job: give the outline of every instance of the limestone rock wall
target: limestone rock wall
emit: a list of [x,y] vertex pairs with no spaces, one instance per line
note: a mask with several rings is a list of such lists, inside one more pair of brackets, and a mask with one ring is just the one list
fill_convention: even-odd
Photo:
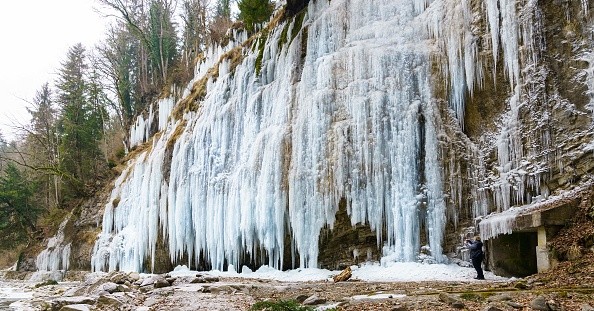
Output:
[[[462,223],[473,225],[472,218],[494,212],[501,212],[511,207],[535,203],[579,186],[589,179],[594,171],[594,159],[592,149],[592,24],[592,1],[549,1],[527,2],[517,1],[519,25],[531,31],[523,35],[519,51],[520,82],[515,90],[507,82],[503,56],[499,55],[496,62],[484,61],[484,81],[481,87],[476,87],[473,94],[466,94],[464,129],[458,129],[455,124],[446,122],[447,132],[446,150],[444,154],[444,169],[450,198],[456,198],[457,192],[461,198],[449,201],[450,210],[454,210],[464,216]],[[449,236],[447,249],[453,250],[460,241],[460,234],[455,223],[449,222]],[[494,57],[489,45],[490,36],[482,35],[480,56],[486,59]],[[478,18],[475,23],[476,29],[487,29],[486,19]]]
[[[563,1],[542,2],[530,1],[494,1],[498,8],[487,8],[482,1],[470,1],[465,8],[457,1],[433,1],[426,10],[429,19],[439,15],[434,13],[441,6],[445,13],[443,30],[453,33],[434,33],[437,48],[433,54],[432,92],[434,99],[431,103],[439,112],[435,125],[443,186],[446,225],[443,240],[443,253],[454,253],[460,242],[461,229],[476,225],[475,218],[494,212],[500,212],[515,206],[533,203],[572,188],[591,173],[594,166],[590,144],[592,136],[590,103],[593,77],[591,59],[590,3]],[[382,253],[382,239],[388,235],[385,229],[369,229],[369,224],[352,218],[346,207],[335,206],[328,209],[336,214],[326,219],[333,225],[322,227],[319,235],[317,260],[307,259],[323,267],[336,268],[358,263],[362,257],[377,261]],[[291,242],[293,232],[286,230],[284,242],[280,239],[275,243],[284,247],[283,268],[292,257],[292,265],[299,264],[299,249],[306,250],[310,245],[295,246]],[[165,245],[157,243],[157,256],[155,269],[168,268]],[[261,60],[264,68],[278,69],[284,64],[275,63],[266,52]],[[428,243],[424,233],[429,225],[421,222],[419,242],[422,246]],[[315,43],[316,33],[303,32],[307,37],[309,52],[312,44],[324,46],[321,42]],[[457,43],[463,50],[460,55],[450,55]],[[270,70],[264,78],[277,81]],[[299,240],[314,234],[305,230]],[[499,20],[499,28],[494,29],[494,20]],[[304,3],[290,2],[296,8]],[[166,163],[174,155],[165,155]],[[259,254],[265,254],[266,250],[255,250]],[[509,8],[510,3],[514,4],[515,10]]]

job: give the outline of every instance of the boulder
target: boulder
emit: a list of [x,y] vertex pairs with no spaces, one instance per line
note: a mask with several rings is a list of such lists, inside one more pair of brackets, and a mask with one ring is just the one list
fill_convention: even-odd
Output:
[[172,277],[167,277],[166,280],[171,286],[177,279],[178,278]]
[[313,295],[304,300],[302,304],[305,305],[317,305],[322,304],[326,302],[326,299],[321,298],[316,295]]
[[154,285],[154,288],[162,288],[171,286],[171,284],[165,279],[161,277],[160,277],[156,279],[153,285]]
[[91,305],[95,304],[96,300],[92,297],[82,296],[75,296],[73,297],[62,297],[56,298],[50,301],[51,310],[61,310],[64,306],[71,305]]
[[537,297],[531,301],[530,306],[533,310],[546,311],[550,311],[550,310],[547,304],[546,298],[543,296],[539,296]]
[[128,276],[129,281],[132,283],[133,283],[139,280],[140,278],[140,274],[136,272],[131,272]]
[[91,306],[86,304],[76,304],[72,305],[67,305],[61,308],[60,311],[89,311],[91,310]]
[[220,279],[218,277],[206,276],[198,274],[190,283],[212,283],[219,282]]
[[116,272],[115,274],[110,277],[110,281],[117,284],[124,284],[127,280],[128,282],[128,275],[125,273],[120,272]]
[[452,307],[458,309],[464,309],[465,307],[464,303],[459,299],[458,298],[451,295],[449,295],[445,293],[440,293],[439,296],[439,298],[441,301],[446,303]]
[[551,299],[546,302],[546,304],[550,311],[562,311],[563,309],[561,305],[557,302],[556,301]]
[[155,278],[153,277],[148,277],[141,280],[139,285],[142,287],[153,285],[155,281]]
[[97,301],[98,304],[102,306],[100,309],[117,309],[124,304],[121,301],[114,297],[110,295],[106,295],[104,296],[100,296]]
[[111,294],[112,293],[116,292],[119,285],[113,282],[107,282],[102,285],[102,290],[103,290]]
[[295,299],[297,302],[302,303],[309,297],[306,295],[300,294],[302,295],[298,295]]
[[524,307],[524,305],[511,301],[506,301],[505,304],[515,309],[523,309]]
[[504,301],[508,301],[512,300],[512,298],[509,294],[505,293],[497,295],[487,297],[487,301],[492,302]]

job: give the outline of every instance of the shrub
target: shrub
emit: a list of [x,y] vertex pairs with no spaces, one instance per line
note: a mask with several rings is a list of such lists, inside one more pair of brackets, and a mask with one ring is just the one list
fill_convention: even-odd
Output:
[[250,309],[252,311],[313,311],[314,309],[310,307],[301,306],[299,303],[293,300],[281,300],[279,301],[260,301],[253,305]]
[[470,292],[465,292],[460,295],[460,298],[465,300],[472,301],[477,301],[485,300],[483,299],[485,298],[478,294]]
[[57,285],[58,283],[57,281],[53,280],[49,280],[42,282],[35,285],[35,288],[37,288],[50,285]]

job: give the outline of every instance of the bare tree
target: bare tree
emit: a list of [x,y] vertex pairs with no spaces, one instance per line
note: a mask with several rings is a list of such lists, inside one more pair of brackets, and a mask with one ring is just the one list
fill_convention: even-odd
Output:
[[207,39],[209,35],[208,30],[208,0],[184,0],[182,4],[182,11],[180,16],[183,22],[182,28],[183,30],[182,41],[182,64],[192,72],[197,58],[204,50],[207,44]]
[[[59,164],[59,149],[58,151],[59,140],[56,127],[57,113],[51,98],[52,94],[48,83],[45,83],[37,93],[35,97],[31,103],[31,107],[26,108],[31,116],[31,123],[27,131],[25,150],[28,150],[29,157],[28,161],[29,165],[38,168],[42,167],[53,168],[57,168]],[[52,173],[52,170],[40,170],[43,174],[35,179],[42,179],[42,189],[45,193],[45,204],[47,208],[57,205],[60,200],[60,175]]]

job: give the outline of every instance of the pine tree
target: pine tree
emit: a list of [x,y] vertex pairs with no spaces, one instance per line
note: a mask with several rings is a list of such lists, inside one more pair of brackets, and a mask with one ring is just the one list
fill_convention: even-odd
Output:
[[135,65],[135,61],[137,53],[138,42],[124,25],[116,25],[109,29],[107,35],[107,39],[97,47],[98,54],[93,60],[93,65],[101,74],[104,80],[112,86],[103,88],[111,91],[116,101],[108,103],[112,110],[117,116],[120,125],[124,128],[131,124],[134,117],[138,112],[144,108],[140,102],[141,95],[136,92],[140,90],[139,81],[136,77],[137,69]]
[[243,21],[247,30],[253,33],[256,29],[257,26],[267,21],[272,13],[273,8],[273,4],[268,0],[240,0],[238,4],[239,11],[240,9],[239,19]]
[[177,42],[176,32],[173,23],[172,17],[173,13],[171,4],[163,0],[153,0],[150,5],[149,14],[148,42],[149,44],[150,57],[152,68],[159,73],[160,83],[166,83],[170,66],[174,62],[177,52],[176,46]]
[[[109,100],[104,90],[100,80],[100,76],[97,70],[94,67],[87,75],[87,106],[87,116],[85,126],[89,132],[89,136],[92,137],[97,144],[104,143],[103,139],[105,135],[105,127],[109,122],[109,117],[105,107],[109,105]],[[102,165],[101,157],[104,156],[104,152],[99,152],[93,156],[95,156],[97,160],[93,169],[98,171]]]
[[41,210],[34,205],[32,199],[35,189],[34,185],[13,163],[9,162],[0,179],[0,233],[3,237],[1,247],[12,247],[27,240],[36,229],[36,222]]
[[98,168],[104,160],[99,148],[99,143],[102,137],[103,129],[102,113],[97,105],[96,96],[94,86],[86,81],[87,67],[85,60],[85,50],[81,44],[77,44],[69,50],[66,62],[62,64],[57,82],[58,94],[58,103],[60,107],[59,132],[61,140],[59,149],[60,153],[60,166],[65,175],[68,186],[64,188],[67,196],[75,196],[88,194],[89,188],[101,173]]

